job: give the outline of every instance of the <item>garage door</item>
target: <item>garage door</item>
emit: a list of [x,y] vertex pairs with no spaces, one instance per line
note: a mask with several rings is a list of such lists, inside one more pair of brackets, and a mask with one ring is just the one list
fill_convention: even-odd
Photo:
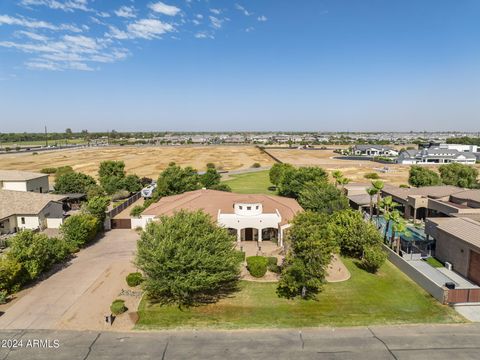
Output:
[[111,222],[111,228],[114,229],[131,229],[131,219],[112,219]]
[[480,285],[480,253],[479,253],[472,251],[470,253],[469,276],[468,275],[469,279]]

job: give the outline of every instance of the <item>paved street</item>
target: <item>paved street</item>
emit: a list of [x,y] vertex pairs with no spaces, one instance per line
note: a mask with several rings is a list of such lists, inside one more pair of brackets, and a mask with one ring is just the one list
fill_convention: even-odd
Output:
[[[203,359],[296,359],[370,359],[426,359],[430,360],[443,359],[480,359],[480,325],[413,326],[357,328],[293,330],[199,331],[174,331],[170,332],[132,333],[49,331],[30,330],[24,331],[0,331],[1,339],[23,339],[22,347],[10,350],[5,348],[0,348],[0,357],[5,360],[52,359]],[[60,347],[47,349],[27,348],[33,339],[44,340],[58,340]]]
[[[81,251],[68,267],[54,274],[47,279],[39,283],[25,296],[21,298],[9,308],[0,318],[0,329],[40,329],[69,328],[69,323],[74,323],[76,329],[86,328],[95,329],[96,322],[103,324],[103,315],[109,311],[108,306],[115,297],[119,287],[124,286],[125,270],[131,265],[138,235],[132,230],[113,230],[108,232],[96,243]],[[94,324],[86,317],[95,314]]]

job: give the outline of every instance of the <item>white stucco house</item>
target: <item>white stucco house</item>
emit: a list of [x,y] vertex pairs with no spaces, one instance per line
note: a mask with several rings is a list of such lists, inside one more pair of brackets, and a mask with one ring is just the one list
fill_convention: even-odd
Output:
[[10,170],[0,170],[0,190],[9,190],[29,192],[46,193],[49,191],[49,185],[48,174],[37,173],[24,171]]
[[58,195],[44,194],[33,192],[6,190],[0,190],[0,235],[5,234],[14,233],[20,230],[27,229],[33,230],[38,229],[52,228],[54,229],[59,228],[62,223],[64,218],[63,205],[62,201],[66,196]]
[[132,228],[145,227],[147,223],[161,216],[169,216],[181,210],[187,210],[191,211],[202,210],[212,216],[220,226],[227,228],[231,233],[236,235],[238,242],[245,241],[253,241],[276,240],[279,246],[283,245],[285,230],[290,227],[290,222],[297,213],[303,210],[295,199],[271,195],[253,194],[248,195],[203,189],[172,196],[164,197],[147,208],[142,214],[140,218],[132,219]]
[[429,149],[415,150],[402,150],[397,159],[397,163],[404,164],[436,164],[459,163],[472,165],[476,163],[477,159],[473,153],[467,152],[461,152],[455,149],[437,148],[427,148]]
[[384,156],[388,157],[393,156],[398,156],[398,152],[390,146],[378,145],[355,145],[352,149],[352,154],[359,156]]

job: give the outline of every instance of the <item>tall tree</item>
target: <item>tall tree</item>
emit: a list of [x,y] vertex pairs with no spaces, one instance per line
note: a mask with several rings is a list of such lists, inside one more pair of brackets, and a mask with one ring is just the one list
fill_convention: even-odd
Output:
[[300,213],[295,217],[289,230],[287,240],[289,244],[289,248],[281,274],[277,289],[277,293],[280,297],[293,298],[300,296],[307,299],[315,298],[319,291],[320,292],[325,279],[327,268],[331,261],[334,252],[338,251],[338,246],[332,230],[328,225],[329,217],[328,215],[308,211]]
[[269,175],[270,181],[273,185],[278,186],[280,183],[284,173],[286,169],[293,169],[295,168],[291,165],[286,163],[275,163],[271,168],[269,172]]
[[301,206],[306,210],[331,214],[337,211],[346,209],[350,206],[348,200],[344,194],[333,185],[327,182],[318,180],[316,181],[306,183],[303,189],[302,189],[298,200]]
[[284,172],[279,185],[279,194],[287,197],[298,198],[306,183],[316,181],[328,181],[328,175],[325,170],[319,167],[302,167],[297,169],[295,168],[287,168]]
[[159,196],[166,196],[184,193],[184,192],[196,190],[201,188],[197,171],[191,167],[182,168],[174,164],[170,164],[160,175],[157,182],[157,187],[156,191]]
[[215,168],[208,168],[206,172],[200,176],[200,182],[203,186],[204,187],[209,189],[220,184],[221,176],[217,171]]
[[235,250],[235,238],[225,229],[215,224],[210,216],[201,211],[193,212],[181,211],[170,217],[162,217],[159,222],[153,222],[148,225],[137,244],[138,249],[135,264],[143,271],[145,278],[143,285],[150,299],[165,304],[176,304],[181,307],[186,307],[215,302],[235,290],[239,277],[241,260]]
[[108,160],[100,163],[98,174],[101,185],[108,194],[113,194],[118,191],[124,189],[124,179],[126,174],[125,169],[125,165],[123,161],[118,161]]
[[434,171],[419,165],[415,165],[410,167],[409,177],[408,181],[410,185],[417,187],[440,185],[442,182],[438,174]]
[[59,194],[78,193],[82,193],[86,194],[91,186],[95,186],[96,182],[94,178],[88,175],[82,173],[76,172],[67,172],[57,178],[55,182],[54,188],[55,192]]
[[449,185],[457,186],[465,188],[478,188],[479,184],[477,179],[478,177],[478,171],[475,167],[463,164],[455,163],[449,163],[451,164],[441,165],[439,168],[441,178],[444,184]]

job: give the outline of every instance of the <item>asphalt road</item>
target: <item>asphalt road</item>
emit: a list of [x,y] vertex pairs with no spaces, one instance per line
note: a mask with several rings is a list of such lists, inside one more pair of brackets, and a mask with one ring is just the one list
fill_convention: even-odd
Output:
[[[480,325],[476,324],[465,325],[370,327],[330,329],[276,330],[208,331],[133,332],[127,333],[105,332],[79,332],[46,330],[0,331],[1,342],[0,359],[43,359],[47,360],[60,359],[208,359],[259,359],[263,360],[278,359],[370,359],[426,359],[430,360],[443,359],[457,360],[464,359],[480,359]],[[50,348],[38,348],[38,343],[33,340],[43,341],[43,346],[49,340]],[[4,346],[17,344],[16,348],[9,349]]]

